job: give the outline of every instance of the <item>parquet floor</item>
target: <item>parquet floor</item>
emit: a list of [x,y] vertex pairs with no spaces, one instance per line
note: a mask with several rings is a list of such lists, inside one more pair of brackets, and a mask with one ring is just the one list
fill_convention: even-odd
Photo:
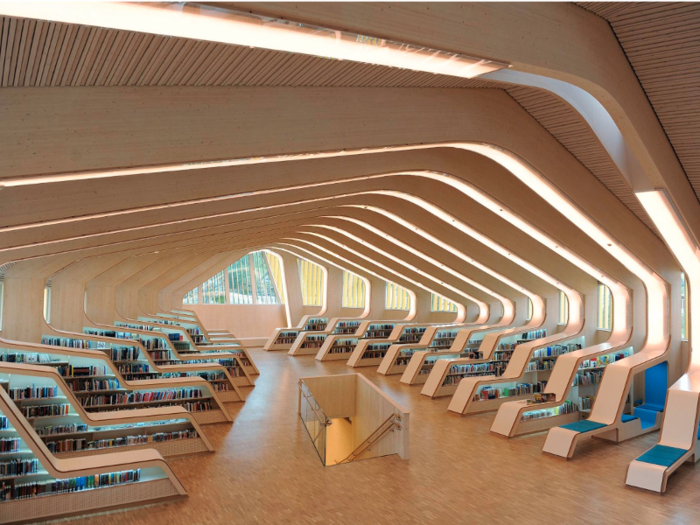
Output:
[[247,403],[232,405],[235,424],[205,427],[217,453],[171,460],[172,467],[190,494],[187,500],[69,520],[71,525],[206,524],[420,524],[466,523],[491,524],[695,524],[700,523],[700,467],[683,466],[671,479],[665,496],[626,487],[623,480],[630,461],[657,441],[656,433],[617,445],[595,440],[580,447],[575,459],[568,461],[541,454],[545,434],[507,440],[488,433],[493,414],[464,417],[446,413],[448,399],[434,400],[420,396],[420,388],[399,384],[398,376],[380,377],[372,368],[360,371],[411,411],[411,461],[403,461],[394,456],[331,467],[323,467],[296,413],[297,401],[297,377],[351,372],[343,363],[320,363],[312,357],[291,357],[282,352],[252,351],[261,374],[254,389],[247,389]]

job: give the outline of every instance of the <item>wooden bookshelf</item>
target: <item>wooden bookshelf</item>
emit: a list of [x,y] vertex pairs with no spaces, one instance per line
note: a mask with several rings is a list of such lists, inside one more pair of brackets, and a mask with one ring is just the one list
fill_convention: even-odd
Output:
[[[0,357],[8,367],[18,362],[31,366],[38,375],[53,378],[61,384],[61,391],[71,390],[85,411],[90,413],[140,408],[179,405],[190,411],[197,422],[204,424],[233,421],[214,387],[199,377],[176,377],[164,379],[151,379],[136,381],[127,381],[122,378],[115,364],[100,351],[84,349],[69,349],[40,345],[27,344],[21,345],[5,343],[11,347],[0,350]],[[76,392],[67,381],[89,369],[91,376],[95,370],[111,384],[99,389],[105,392],[80,391]],[[92,382],[91,378],[81,378]]]
[[[381,362],[392,343],[398,340],[404,332],[410,325],[401,324],[393,322],[383,321],[379,321],[368,324],[365,330],[359,336],[358,342],[348,360],[347,365],[354,368],[369,366],[378,366]],[[422,328],[413,326],[411,328],[417,329]]]
[[[35,521],[140,504],[164,501],[186,496],[186,491],[158,451],[151,449],[133,450],[104,454],[99,457],[57,458],[49,453],[47,447],[4,390],[0,388],[0,426],[4,435],[14,442],[17,452],[12,454],[0,454],[0,463],[11,456],[22,461],[21,466],[15,464],[14,468],[20,468],[14,475],[0,477],[0,524]],[[59,484],[55,480],[64,480]]]
[[[539,404],[537,408],[547,409],[567,401],[578,404],[580,397],[596,395],[606,365],[602,366],[591,366],[591,360],[610,359],[604,356],[611,356],[621,355],[629,356],[633,353],[631,348],[620,348],[611,350],[610,345],[603,344],[589,347],[563,354],[556,359],[554,367],[547,372],[549,376],[543,376],[547,381],[547,387],[544,392],[554,397],[555,401]],[[491,428],[492,432],[509,437],[513,437],[527,433],[527,426],[522,426],[523,416],[533,410],[533,406],[526,403],[512,400],[506,400],[501,403]],[[596,372],[596,382],[591,384],[582,384],[580,377],[591,372]],[[546,418],[540,425],[550,425],[545,428],[551,428],[561,425],[554,418]],[[531,395],[526,399],[532,399]]]
[[288,353],[295,356],[304,355],[318,355],[327,339],[332,336],[344,336],[353,335],[360,330],[364,322],[360,320],[352,318],[333,318],[328,323],[325,330],[318,332],[300,332],[290,349]]
[[564,331],[547,337],[524,342],[519,339],[503,374],[499,378],[469,377],[460,382],[448,408],[449,411],[465,414],[472,414],[495,410],[512,396],[525,396],[544,392],[549,377],[558,357],[579,350],[585,346],[585,340],[581,336]]
[[302,319],[297,327],[293,328],[277,328],[262,349],[268,351],[274,351],[285,350],[289,351],[297,338],[301,332],[324,332],[329,322],[328,318],[323,317],[306,315]]
[[447,327],[431,326],[427,328],[418,342],[410,343],[397,342],[390,347],[378,368],[378,373],[384,375],[404,374],[414,353],[421,351],[441,351],[450,349],[457,335],[459,327],[454,326]]
[[[217,377],[211,380],[216,389],[221,392],[226,402],[244,401],[238,387],[253,386],[254,384],[248,373],[245,355],[239,352],[202,354],[179,353],[174,343],[162,334],[153,330],[141,330],[132,328],[116,327],[84,327],[82,337],[90,337],[114,342],[129,341],[128,345],[134,345],[141,351],[136,363],[131,357],[118,364],[124,368],[148,363],[149,369],[163,374],[167,377],[180,371],[195,370],[186,373],[205,376],[214,372],[224,373],[225,378]],[[134,375],[128,379],[136,380],[140,378]]]
[[546,336],[546,330],[535,330],[524,328],[518,328],[485,333],[481,342],[472,338],[462,351],[469,351],[470,356],[436,360],[430,371],[420,394],[433,398],[451,395],[455,393],[461,379],[466,377],[489,376],[498,377],[502,375],[518,343],[536,339]]

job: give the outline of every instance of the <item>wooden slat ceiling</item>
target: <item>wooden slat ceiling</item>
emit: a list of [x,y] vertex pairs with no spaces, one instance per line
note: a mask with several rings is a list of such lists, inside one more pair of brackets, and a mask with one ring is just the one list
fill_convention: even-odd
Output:
[[499,82],[459,78],[281,52],[177,38],[51,22],[0,17],[0,87],[102,86],[239,86],[298,87],[378,87],[491,88],[505,89],[655,233],[654,227],[623,179],[579,115],[565,103],[549,93]]
[[578,4],[602,17],[609,22],[641,83],[699,199],[700,195],[700,3],[655,2],[599,3],[592,2]]

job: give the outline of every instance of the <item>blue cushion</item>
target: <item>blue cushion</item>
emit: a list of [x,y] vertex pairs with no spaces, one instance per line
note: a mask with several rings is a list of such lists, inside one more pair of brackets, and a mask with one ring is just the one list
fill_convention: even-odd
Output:
[[642,405],[634,409],[634,415],[639,417],[641,421],[641,428],[643,429],[650,428],[656,425],[657,413],[658,415],[659,411],[655,410],[647,405]]
[[605,424],[592,421],[588,420],[582,420],[580,421],[564,425],[559,428],[564,428],[570,430],[581,433],[592,431],[606,426]]
[[681,458],[688,450],[660,445],[656,445],[637,459],[637,461],[669,467]]
[[646,403],[636,408],[641,408],[643,409],[650,410],[658,412],[663,412],[664,410],[664,405],[659,405],[650,403]]
[[622,423],[624,423],[639,419],[637,416],[625,414],[622,414],[621,419]]

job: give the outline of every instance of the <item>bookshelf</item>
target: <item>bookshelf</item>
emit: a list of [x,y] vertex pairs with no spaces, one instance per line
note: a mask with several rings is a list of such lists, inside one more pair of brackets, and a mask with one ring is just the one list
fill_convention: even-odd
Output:
[[583,337],[565,331],[560,333],[531,341],[520,339],[515,343],[515,347],[506,364],[506,368],[499,377],[468,377],[460,381],[447,410],[463,414],[470,414],[497,410],[500,405],[508,401],[526,399],[534,394],[544,393],[549,377],[559,356],[579,350],[586,344]]
[[328,337],[335,335],[352,335],[358,330],[362,323],[361,320],[335,318],[330,320],[322,332],[300,332],[291,347],[288,353],[295,356],[304,355],[317,355]]
[[241,364],[245,363],[246,374],[242,375],[234,375],[234,377],[246,377],[238,381],[238,386],[255,386],[248,376],[260,374],[244,346],[237,343],[233,344],[207,343],[195,343],[195,339],[199,340],[204,337],[198,326],[184,327],[172,325],[168,320],[168,324],[147,322],[142,321],[139,323],[132,323],[116,322],[114,327],[134,329],[149,332],[157,332],[167,338],[169,346],[173,348],[182,359],[201,356],[205,359],[218,353],[234,353],[241,357]]
[[416,352],[425,351],[436,352],[449,350],[454,342],[460,328],[462,328],[466,325],[451,325],[447,327],[433,326],[427,327],[420,340],[414,343],[397,343],[392,345],[387,352],[378,369],[379,374],[386,375],[403,374],[407,368],[412,357]]
[[[179,405],[191,412],[198,423],[206,424],[232,421],[215,389],[201,377],[179,377],[133,381],[125,381],[112,361],[102,351],[85,349],[72,349],[31,344],[17,345],[4,342],[5,348],[0,349],[0,363],[24,363],[50,369],[61,377],[61,386],[74,392],[85,412],[96,413],[108,411]],[[38,406],[30,413],[36,415],[46,410],[56,410],[60,412],[60,408],[54,409],[41,408],[42,403],[24,403],[25,407]],[[53,403],[60,406],[64,403]]]
[[195,351],[200,350],[209,351],[222,349],[226,350],[230,348],[240,348],[245,351],[245,347],[241,341],[229,334],[227,334],[225,342],[219,338],[213,339],[209,332],[197,321],[189,321],[178,318],[171,318],[145,317],[139,316],[138,321],[153,325],[157,325],[161,324],[166,326],[166,333],[170,335],[173,331],[167,332],[167,330],[176,327],[185,331],[180,333],[179,341],[190,343],[190,350]]
[[105,454],[98,457],[58,458],[53,456],[4,389],[0,389],[0,428],[4,450],[0,451],[0,523],[28,522],[155,502],[187,496],[186,491],[158,451],[151,449],[135,450]]
[[479,342],[478,335],[469,340],[463,351],[470,354],[466,357],[459,357],[451,359],[441,359],[434,362],[422,389],[421,394],[434,398],[451,395],[455,393],[461,380],[466,377],[493,376],[499,377],[504,373],[517,345],[526,342],[546,337],[546,330],[533,330],[518,328],[485,333]]
[[[508,437],[513,437],[532,432],[529,425],[523,424],[528,420],[524,414],[539,410],[548,410],[566,401],[579,405],[579,398],[595,396],[607,364],[633,355],[633,348],[624,346],[616,347],[605,343],[576,350],[558,356],[550,373],[542,396],[535,397],[529,396],[522,400],[507,400],[501,404],[491,427],[492,432]],[[537,428],[544,430],[563,424],[554,417],[541,417]],[[582,412],[583,417],[587,417],[587,412]]]
[[[416,385],[425,384],[437,361],[462,358],[477,358],[479,347],[485,334],[497,329],[493,326],[471,326],[457,330],[455,335],[451,333],[446,339],[426,348],[425,350],[415,349],[410,357],[400,380],[403,384]],[[449,344],[449,348],[444,348]]]
[[[0,363],[0,381],[6,381],[5,389],[22,414],[51,453],[57,457],[79,457],[102,454],[118,451],[152,448],[158,450],[164,457],[214,451],[201,427],[194,417],[181,406],[151,408],[93,413],[87,412],[81,404],[79,394],[73,391],[54,367],[28,364]],[[23,388],[42,388],[54,391],[51,397],[35,398],[36,404],[32,405],[30,399],[17,399],[16,390]]]
[[[129,347],[136,347],[139,351],[138,355],[124,353],[116,355],[122,370],[132,379],[147,379],[149,373],[156,372],[170,375],[188,371],[196,375],[202,374],[205,378],[211,381],[222,394],[225,402],[235,402],[244,400],[239,387],[252,386],[253,382],[249,375],[244,355],[240,353],[182,354],[176,349],[171,340],[156,330],[143,330],[125,327],[110,327],[106,328],[84,327],[80,338],[93,338],[99,341],[120,342],[126,340]],[[218,376],[206,377],[215,372],[223,373],[225,377]],[[147,363],[149,368],[143,367]]]
[[361,335],[346,364],[352,368],[371,366],[378,366],[386,354],[392,343],[398,341],[402,336],[408,341],[421,336],[426,326],[405,325],[393,322],[381,321],[369,324]]
[[[569,414],[560,414],[553,410],[565,404],[571,408],[571,413],[575,412],[577,416],[574,421],[587,418],[595,398],[606,367],[610,364],[629,357],[633,354],[632,347],[619,350],[586,358],[576,359],[576,355],[582,350],[573,351],[565,354],[569,361],[579,362],[570,380],[568,388],[562,393],[553,392],[549,385],[552,383],[552,377],[558,365],[556,361],[552,369],[550,379],[546,384],[541,394],[529,395],[522,401],[503,404],[503,407],[510,406],[504,413],[510,409],[516,411],[516,420],[510,429],[510,437],[545,430],[571,422],[572,416],[564,418],[560,416]],[[498,428],[496,419],[491,429]],[[538,419],[537,425],[530,422],[534,419]]]
[[277,328],[262,349],[266,351],[290,350],[296,339],[301,332],[324,332],[330,319],[323,317],[305,315],[302,319],[297,327],[293,328]]

